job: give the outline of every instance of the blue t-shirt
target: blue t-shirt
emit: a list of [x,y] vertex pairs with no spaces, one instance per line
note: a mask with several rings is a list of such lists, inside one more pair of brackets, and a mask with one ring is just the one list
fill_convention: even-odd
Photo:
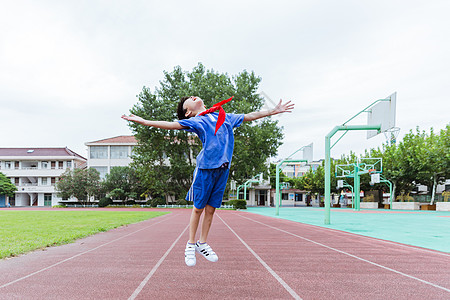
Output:
[[226,163],[231,163],[234,146],[234,141],[233,128],[238,127],[242,124],[244,118],[243,114],[227,114],[224,122],[215,135],[214,134],[218,116],[218,113],[210,113],[203,116],[198,116],[187,119],[179,120],[179,124],[185,127],[183,130],[196,133],[200,139],[203,145],[201,152],[197,155],[197,168],[202,169],[212,169],[217,168]]

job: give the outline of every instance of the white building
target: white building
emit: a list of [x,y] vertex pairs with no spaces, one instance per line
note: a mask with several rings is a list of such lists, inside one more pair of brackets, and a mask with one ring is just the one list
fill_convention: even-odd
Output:
[[132,161],[131,156],[133,149],[137,144],[137,141],[134,136],[116,136],[118,137],[109,138],[97,141],[85,143],[88,148],[88,155],[87,166],[95,169],[100,172],[100,177],[103,178],[109,173],[112,167],[117,166],[128,166]]
[[13,197],[6,199],[6,204],[13,206],[50,206],[57,205],[62,199],[58,197],[55,188],[55,184],[62,173],[67,169],[82,168],[86,166],[86,159],[66,147],[64,148],[0,148],[0,172],[6,175],[17,188],[18,190]]

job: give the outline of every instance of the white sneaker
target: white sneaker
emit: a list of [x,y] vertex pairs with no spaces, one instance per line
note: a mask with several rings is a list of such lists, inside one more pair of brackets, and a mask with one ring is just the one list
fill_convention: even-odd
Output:
[[187,266],[195,266],[196,262],[195,252],[196,248],[196,245],[187,243],[186,245],[185,252],[185,262]]
[[218,261],[218,257],[214,251],[212,249],[207,243],[203,243],[203,244],[198,241],[195,245],[195,250],[200,253],[208,260],[212,262],[216,262]]

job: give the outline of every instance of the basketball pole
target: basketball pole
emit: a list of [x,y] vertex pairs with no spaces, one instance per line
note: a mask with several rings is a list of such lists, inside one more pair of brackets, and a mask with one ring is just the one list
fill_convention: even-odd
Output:
[[[325,215],[324,224],[329,226],[330,222],[330,215],[331,179],[331,173],[330,168],[331,164],[330,153],[331,149],[336,143],[331,147],[331,138],[339,131],[362,130],[374,130],[381,131],[381,124],[378,125],[343,125],[334,127],[325,137],[325,200],[324,198],[325,206]],[[355,197],[357,192],[355,191]]]
[[[331,178],[330,165],[331,167],[330,154],[331,149],[349,130],[376,130],[378,135],[381,132],[382,126],[386,126],[384,121],[381,117],[380,119],[377,113],[378,118],[368,119],[368,125],[345,125],[349,122],[364,112],[372,114],[374,108],[380,105],[374,106],[380,102],[390,102],[388,112],[393,112],[395,117],[396,91],[387,98],[377,100],[372,103],[340,126],[335,126],[325,137],[325,182],[324,187],[325,193],[325,212],[324,225],[330,225],[330,198]],[[331,138],[339,131],[345,131],[333,145],[331,145]],[[388,124],[391,128],[395,126],[395,119],[394,117],[393,124]],[[384,107],[377,111],[383,114],[385,108]],[[377,120],[376,124],[373,120]],[[381,122],[378,124],[378,120]],[[367,138],[370,138],[369,134]],[[357,192],[355,191],[355,197]]]
[[[304,151],[306,149],[304,148],[312,147],[313,143],[310,144],[302,147],[297,150],[290,155],[289,155],[287,159],[281,160],[276,166],[276,183],[275,200],[275,204],[276,208],[275,215],[279,217],[279,208],[281,203],[280,188],[280,178],[279,173],[284,169],[280,169],[281,167],[284,163],[295,162],[310,162],[306,159],[290,159],[293,155],[300,151]],[[312,160],[312,156],[310,159]],[[304,153],[303,156],[305,156]]]

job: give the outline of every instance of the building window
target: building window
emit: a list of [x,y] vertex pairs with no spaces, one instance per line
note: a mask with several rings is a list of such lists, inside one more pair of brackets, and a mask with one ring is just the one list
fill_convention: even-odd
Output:
[[90,149],[90,158],[93,159],[107,159],[108,157],[108,147],[106,146],[91,146]]
[[67,165],[66,163],[67,167],[67,168],[71,169],[72,167],[72,162],[71,161],[67,161]]
[[42,169],[48,169],[49,163],[47,161],[43,161],[42,163],[41,161],[41,165]]
[[100,178],[103,179],[104,179],[106,175],[108,170],[107,171],[107,167],[104,167],[99,166],[95,167],[91,167],[96,170],[100,173]]
[[48,181],[46,177],[43,177],[41,180],[41,184],[43,185],[47,185],[48,183]]
[[52,194],[44,194],[44,206],[51,206],[52,204]]
[[6,161],[5,164],[5,169],[11,169],[12,165],[12,162],[8,161]]
[[124,159],[128,158],[128,146],[111,146],[111,159]]

